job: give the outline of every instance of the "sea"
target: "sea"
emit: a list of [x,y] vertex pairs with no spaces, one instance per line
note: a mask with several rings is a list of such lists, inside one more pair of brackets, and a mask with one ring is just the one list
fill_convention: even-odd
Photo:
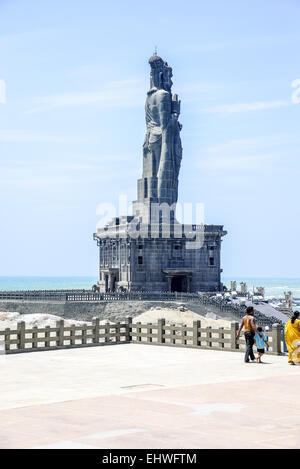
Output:
[[[34,290],[82,289],[90,289],[97,281],[97,276],[83,277],[71,277],[0,277],[0,291]],[[224,285],[228,287],[230,286],[230,280],[236,280],[238,289],[239,289],[239,282],[246,282],[249,291],[253,291],[256,287],[265,287],[265,295],[268,297],[283,298],[285,292],[292,291],[294,298],[300,298],[300,278],[261,278],[223,277],[222,280]]]

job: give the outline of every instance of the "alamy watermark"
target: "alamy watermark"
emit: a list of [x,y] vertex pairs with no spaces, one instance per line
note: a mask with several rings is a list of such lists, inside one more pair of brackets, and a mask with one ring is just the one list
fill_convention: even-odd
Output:
[[97,224],[97,230],[107,230],[107,237],[114,237],[118,234],[120,238],[124,237],[134,239],[149,237],[153,239],[156,238],[168,238],[172,237],[176,239],[184,238],[188,241],[186,245],[186,249],[199,249],[203,246],[204,240],[204,203],[178,203],[171,205],[167,203],[156,203],[152,201],[150,205],[135,201],[132,216],[127,195],[120,195],[117,205],[107,202],[98,204],[96,212],[100,217]]
[[0,79],[0,104],[5,104],[6,102],[6,82],[2,79]]
[[292,88],[295,88],[295,90],[292,94],[292,103],[295,104],[300,104],[300,78],[296,79],[291,83]]

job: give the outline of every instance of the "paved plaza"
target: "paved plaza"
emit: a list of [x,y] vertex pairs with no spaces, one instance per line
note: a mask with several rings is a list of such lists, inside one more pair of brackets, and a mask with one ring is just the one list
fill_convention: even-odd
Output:
[[243,354],[239,353],[137,344],[117,345],[19,354],[0,357],[1,381],[0,422],[0,448],[177,448],[300,448],[300,405],[298,398],[300,366],[291,367],[287,363],[287,358],[269,355],[264,357],[264,364],[243,364]]

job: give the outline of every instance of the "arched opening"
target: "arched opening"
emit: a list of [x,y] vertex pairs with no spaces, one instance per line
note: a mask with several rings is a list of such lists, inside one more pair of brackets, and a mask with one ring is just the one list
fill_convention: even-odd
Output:
[[108,288],[109,276],[107,275],[105,275],[105,291],[107,294],[108,290],[109,286]]
[[114,292],[116,291],[116,276],[114,275],[112,276],[111,287],[111,291]]
[[174,292],[186,292],[187,290],[187,286],[186,277],[182,276],[174,276],[171,281],[171,291]]

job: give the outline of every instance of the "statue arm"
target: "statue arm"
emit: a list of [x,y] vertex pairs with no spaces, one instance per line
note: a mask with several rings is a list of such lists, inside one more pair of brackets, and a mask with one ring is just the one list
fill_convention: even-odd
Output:
[[171,97],[169,93],[163,90],[162,89],[158,98],[157,103],[158,110],[162,131],[167,128],[169,122],[171,117]]

